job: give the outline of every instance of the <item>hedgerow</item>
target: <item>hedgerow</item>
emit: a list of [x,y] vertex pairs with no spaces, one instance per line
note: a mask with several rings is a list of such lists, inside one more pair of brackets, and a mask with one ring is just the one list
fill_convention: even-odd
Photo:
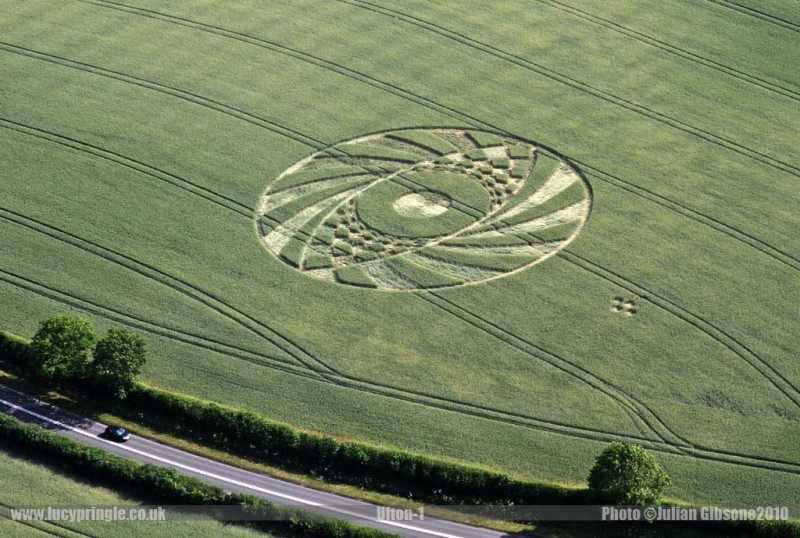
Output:
[[130,461],[101,449],[81,444],[68,438],[48,431],[37,425],[24,423],[12,416],[0,415],[0,445],[25,457],[62,470],[96,484],[127,493],[147,502],[171,505],[232,505],[248,507],[257,511],[259,518],[269,520],[245,522],[247,526],[267,531],[283,531],[292,536],[323,538],[334,536],[342,538],[390,538],[398,536],[376,529],[358,526],[347,521],[332,519],[294,508],[276,506],[268,501],[246,494],[231,494],[218,487],[206,484],[195,478],[184,475],[173,469]]
[[[421,502],[449,504],[540,505],[588,504],[595,502],[587,490],[519,480],[498,472],[440,460],[408,452],[350,441],[342,441],[315,433],[305,432],[257,414],[150,387],[139,383],[124,400],[102,401],[113,413],[161,431],[255,461],[261,462],[339,482],[416,499]],[[114,456],[107,460],[103,451],[88,458],[82,451],[96,450],[38,429],[42,431],[24,434],[40,440],[47,436],[46,442],[32,444],[32,451],[57,460],[64,469],[78,470],[101,479],[111,476],[127,476],[131,481],[149,471],[137,471],[139,465]],[[696,524],[704,529],[757,538],[800,538],[800,526],[793,522],[746,522],[727,521]],[[0,365],[24,374],[24,364],[30,359],[26,341],[0,333]],[[217,497],[212,487],[187,481],[185,505],[192,499],[204,504]],[[239,504],[266,502],[255,497],[230,495],[224,499]],[[8,438],[7,417],[0,416],[0,445]],[[59,455],[66,445],[71,455],[62,461]],[[335,536],[384,536],[380,534],[336,534]],[[686,523],[657,523],[659,528]],[[156,489],[157,494],[168,495],[172,491]],[[139,495],[147,495],[153,488],[145,488]],[[140,479],[140,484],[147,485],[148,479]],[[323,533],[302,536],[328,536]],[[285,510],[269,505],[273,510]]]

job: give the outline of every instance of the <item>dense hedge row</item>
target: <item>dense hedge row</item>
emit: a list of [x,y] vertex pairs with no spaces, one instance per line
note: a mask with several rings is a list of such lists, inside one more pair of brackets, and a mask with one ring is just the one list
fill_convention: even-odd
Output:
[[268,420],[254,413],[233,409],[183,396],[173,394],[140,385],[130,393],[125,401],[111,404],[115,413],[131,417],[152,427],[242,456],[254,461],[264,462],[334,480],[358,485],[370,489],[393,493],[429,502],[475,504],[492,503],[515,504],[555,504],[576,503],[584,500],[584,492],[548,485],[517,481],[503,474],[437,460],[401,451],[381,448],[355,442],[342,442],[325,436],[299,431],[286,425]]
[[13,373],[26,377],[29,373],[35,358],[29,342],[19,337],[0,331],[0,364]]
[[[422,502],[464,504],[554,505],[593,503],[588,491],[515,480],[504,474],[441,461],[402,451],[381,448],[355,442],[344,442],[320,435],[303,432],[253,413],[234,409],[138,384],[124,401],[103,401],[117,415],[171,434],[242,456],[249,460],[263,462],[332,480],[355,484],[368,489],[409,496]],[[770,538],[800,538],[800,526],[794,523],[768,522],[721,522],[702,525],[703,529],[720,531],[730,536],[746,536]],[[10,369],[23,370],[30,356],[24,341],[3,336],[0,332],[0,365],[5,360]],[[666,523],[662,525],[632,526],[629,530],[650,532],[659,537],[666,528],[682,527],[680,523]],[[596,529],[600,535],[618,536],[619,527],[605,525]]]
[[769,521],[737,521],[697,522],[665,521],[652,523],[644,522],[589,522],[548,524],[547,528],[556,530],[565,536],[590,536],[594,538],[674,538],[678,537],[709,538],[800,538],[800,526],[793,522]]
[[[253,413],[234,409],[138,384],[123,401],[111,400],[102,403],[117,415],[162,431],[256,461],[272,464],[285,468],[367,488],[407,496],[433,503],[569,504],[587,502],[585,491],[514,480],[507,475],[445,462],[406,452],[381,448],[354,442],[341,442],[326,436],[303,432]],[[0,362],[21,375],[30,361],[30,352],[25,341],[0,333]]]
[[355,525],[345,521],[327,518],[292,508],[278,507],[267,501],[250,495],[227,493],[218,487],[209,485],[171,469],[130,461],[95,447],[84,445],[65,437],[48,431],[38,425],[26,424],[8,415],[0,415],[0,445],[34,460],[56,467],[97,484],[130,494],[147,502],[169,505],[238,505],[257,510],[260,516],[272,519],[268,521],[249,522],[245,524],[267,531],[278,531],[293,536],[320,538],[334,537],[343,538],[390,538],[398,536],[375,529]]

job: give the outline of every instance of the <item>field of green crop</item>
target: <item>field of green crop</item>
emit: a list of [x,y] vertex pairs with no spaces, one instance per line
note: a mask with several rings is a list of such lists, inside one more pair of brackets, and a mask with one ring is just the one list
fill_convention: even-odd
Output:
[[[670,495],[701,503],[796,505],[800,488],[800,313],[800,114],[800,3],[749,0],[460,2],[141,0],[0,0],[0,326],[29,337],[39,320],[62,311],[87,315],[101,328],[120,322],[146,334],[152,351],[145,378],[154,384],[254,410],[304,427],[503,469],[520,476],[582,482],[597,452],[610,440],[634,440],[652,450],[674,478]],[[433,205],[431,191],[452,201],[432,229],[394,213],[392,198],[417,193]],[[413,242],[454,231],[502,205],[515,215],[447,246]],[[581,175],[538,205],[523,206],[537,192],[527,185],[548,185],[560,168]],[[473,175],[489,193],[463,196],[445,184],[448,174]],[[430,161],[430,169],[399,174],[396,182],[363,187],[367,177],[390,175],[409,163]],[[571,205],[587,211],[540,223]],[[529,266],[531,251],[559,243]],[[363,208],[346,197],[364,187]],[[346,145],[376,133],[381,143]]]
[[[136,501],[119,495],[106,489],[74,480],[67,476],[53,473],[50,468],[1,453],[0,455],[0,508],[33,508],[51,506],[73,508],[81,506],[85,507],[133,509],[138,505]],[[91,521],[71,522],[13,521],[0,517],[0,535],[10,538],[41,538],[50,536],[65,537],[154,538],[171,535],[184,537],[188,533],[197,538],[252,538],[265,537],[264,533],[249,530],[212,521],[115,521],[111,522]]]

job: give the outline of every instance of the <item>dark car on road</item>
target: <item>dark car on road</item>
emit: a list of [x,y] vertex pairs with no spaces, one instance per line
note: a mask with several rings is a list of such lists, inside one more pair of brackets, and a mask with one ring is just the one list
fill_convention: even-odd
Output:
[[113,425],[109,425],[104,432],[104,436],[109,439],[120,442],[126,441],[130,439],[130,433],[125,429],[119,426]]

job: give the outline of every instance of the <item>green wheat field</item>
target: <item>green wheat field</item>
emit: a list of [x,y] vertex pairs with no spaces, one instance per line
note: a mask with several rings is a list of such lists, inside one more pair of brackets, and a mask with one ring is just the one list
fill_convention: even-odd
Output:
[[[95,507],[101,511],[115,506],[125,510],[134,510],[140,503],[104,488],[90,485],[63,474],[54,474],[52,468],[0,453],[0,508],[23,507],[41,507],[48,504],[57,508]],[[134,538],[157,538],[170,535],[181,536],[189,529],[192,536],[198,538],[253,538],[264,537],[263,533],[224,524],[214,521],[182,521],[178,520],[146,521],[83,521],[77,522],[13,521],[0,518],[0,534],[17,538],[34,538],[82,536]],[[153,507],[141,508],[146,511]]]
[[441,1],[0,0],[0,327],[30,337],[39,320],[61,312],[89,316],[100,330],[119,323],[145,334],[151,352],[144,379],[151,384],[252,410],[305,428],[499,469],[522,478],[584,482],[595,456],[611,440],[635,441],[649,449],[673,477],[669,495],[692,502],[734,505],[787,505],[800,499],[800,152],[800,3],[774,0],[448,2]]

